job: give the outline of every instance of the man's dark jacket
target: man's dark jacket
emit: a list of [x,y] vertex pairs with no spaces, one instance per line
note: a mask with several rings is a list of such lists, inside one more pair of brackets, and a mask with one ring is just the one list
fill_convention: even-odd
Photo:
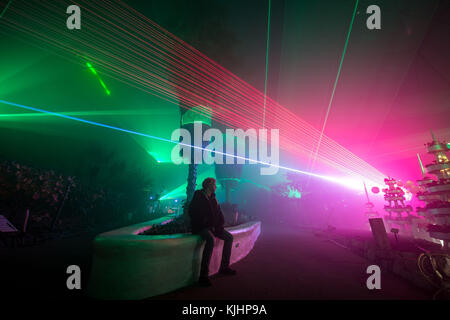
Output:
[[190,219],[191,223],[192,233],[197,233],[206,228],[210,229],[215,234],[221,233],[223,231],[224,223],[224,217],[219,205],[215,197],[215,194],[212,194],[209,199],[202,190],[196,190],[189,206],[189,211]]

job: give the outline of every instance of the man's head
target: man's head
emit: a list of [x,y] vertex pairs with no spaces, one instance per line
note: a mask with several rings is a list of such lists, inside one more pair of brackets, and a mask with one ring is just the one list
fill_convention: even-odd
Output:
[[216,180],[213,178],[209,177],[204,180],[202,184],[203,190],[209,194],[211,194],[215,192],[216,188]]

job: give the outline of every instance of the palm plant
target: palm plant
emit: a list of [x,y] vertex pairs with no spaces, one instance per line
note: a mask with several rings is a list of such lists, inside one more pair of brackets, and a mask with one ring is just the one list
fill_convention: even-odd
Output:
[[[204,0],[196,1],[176,1],[177,10],[172,13],[176,16],[168,20],[167,29],[174,34],[200,51],[219,64],[234,65],[236,61],[233,54],[233,43],[236,43],[236,38],[233,32],[229,28],[226,21],[227,13],[222,3],[216,1]],[[188,170],[185,209],[195,192],[197,176],[197,165],[193,160],[193,150],[191,150],[191,159]],[[181,127],[187,129],[193,137],[193,125],[192,121],[182,121],[187,118],[191,118],[190,113],[197,112],[191,105],[187,105],[181,98],[179,103],[181,119]],[[187,93],[182,92],[176,85],[175,90],[180,98]],[[212,96],[207,98],[213,103],[218,103],[217,96]],[[201,75],[193,76],[194,81],[198,80],[201,81]],[[202,125],[208,125],[206,121]],[[200,101],[197,106],[200,106]]]

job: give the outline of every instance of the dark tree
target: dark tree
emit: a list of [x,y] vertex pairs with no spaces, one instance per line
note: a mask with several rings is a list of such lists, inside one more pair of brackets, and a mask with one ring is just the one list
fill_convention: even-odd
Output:
[[[216,62],[228,68],[236,66],[236,62],[233,52],[233,46],[236,42],[236,37],[229,27],[229,23],[227,20],[227,11],[221,1],[201,0],[196,1],[175,1],[177,9],[172,14],[165,27],[172,33],[204,54]],[[188,172],[187,183],[187,195],[186,204],[190,201],[196,188],[197,170],[197,166],[191,159]],[[182,123],[180,125],[190,131],[192,137],[193,135],[193,128],[192,123],[188,124],[183,123],[186,113],[192,110],[192,105],[188,105],[181,99],[179,104]],[[215,94],[206,97],[212,105],[220,102]],[[202,82],[205,80],[200,74],[192,79],[196,82]],[[185,93],[182,92],[175,85],[175,90],[181,98]],[[205,104],[199,101],[198,105],[203,105]]]

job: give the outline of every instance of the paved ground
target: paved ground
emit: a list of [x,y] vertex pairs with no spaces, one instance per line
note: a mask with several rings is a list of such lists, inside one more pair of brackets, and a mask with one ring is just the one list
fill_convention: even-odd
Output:
[[238,275],[231,277],[217,275],[212,278],[213,286],[208,288],[203,288],[194,286],[156,297],[150,299],[225,299],[279,299],[286,300],[309,299],[430,299],[430,294],[422,291],[399,277],[382,271],[381,284],[381,290],[367,290],[366,285],[366,269],[371,263],[367,260],[354,254],[348,250],[322,238],[316,237],[311,229],[301,229],[284,225],[270,225],[263,225],[262,232],[253,250],[247,257],[232,266],[238,271]]
[[81,270],[81,275],[82,289],[86,288],[91,260],[91,245],[94,235],[85,235],[80,237],[65,239],[49,242],[39,246],[18,248],[13,250],[9,249],[0,248],[0,271],[2,275],[1,285],[2,291],[7,297],[15,299],[75,299],[84,298],[84,290],[68,290],[66,286],[66,280],[68,276],[65,271],[69,265],[78,265]]
[[[252,252],[245,258],[232,266],[239,272],[235,277],[213,276],[213,287],[205,288],[194,286],[181,289],[171,293],[151,298],[151,300],[191,300],[204,299],[208,300],[251,299],[263,300],[272,299],[288,300],[311,299],[431,299],[430,293],[424,292],[398,277],[382,271],[381,290],[368,290],[365,285],[367,277],[366,269],[370,262],[333,243],[314,235],[313,231],[292,226],[263,223],[262,232]],[[9,297],[16,298],[85,299],[84,291],[69,291],[66,287],[66,267],[71,264],[80,265],[82,272],[82,289],[86,288],[90,267],[91,243],[94,235],[62,240],[36,248],[24,248],[13,250],[0,250],[0,262],[2,277],[2,292],[8,292]]]

